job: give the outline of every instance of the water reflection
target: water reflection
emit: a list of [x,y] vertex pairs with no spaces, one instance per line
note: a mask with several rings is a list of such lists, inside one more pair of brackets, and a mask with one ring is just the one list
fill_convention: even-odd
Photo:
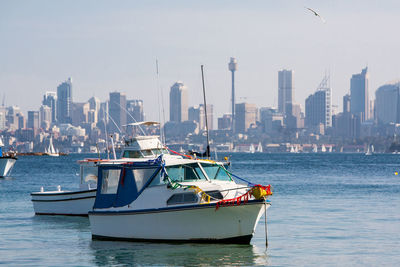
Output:
[[176,244],[154,243],[132,242],[104,241],[92,240],[90,247],[93,254],[93,263],[100,266],[109,265],[170,265],[189,266],[210,265],[214,266],[229,265],[244,265],[248,266],[257,265],[267,265],[266,255],[263,253],[256,255],[254,246],[248,245],[235,245],[213,244]]
[[42,228],[44,227],[48,227],[52,229],[73,229],[77,230],[81,232],[90,232],[90,226],[89,219],[86,217],[73,216],[51,215],[33,215],[32,218],[32,227],[38,227]]

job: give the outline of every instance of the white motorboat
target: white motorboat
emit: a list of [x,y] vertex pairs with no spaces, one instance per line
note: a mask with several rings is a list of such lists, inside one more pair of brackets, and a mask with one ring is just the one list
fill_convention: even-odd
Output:
[[40,215],[64,215],[87,216],[88,212],[92,210],[95,199],[97,187],[96,187],[98,172],[97,165],[104,162],[121,161],[133,161],[142,158],[155,158],[162,153],[168,154],[168,150],[163,146],[157,136],[140,136],[126,141],[126,145],[121,155],[122,160],[114,160],[86,159],[78,162],[80,165],[80,188],[74,191],[62,190],[60,186],[57,186],[58,190],[46,191],[42,187],[40,191],[31,193],[31,198],[35,214]]
[[16,155],[15,153],[11,151],[4,153],[2,151],[3,146],[4,148],[4,144],[1,137],[0,138],[0,177],[6,177],[10,175],[15,163],[17,159]]
[[93,239],[171,242],[216,242],[249,244],[260,218],[270,205],[266,198],[271,192],[269,186],[236,184],[231,174],[219,163],[208,160],[182,158],[174,155],[162,155],[155,159],[144,159],[131,162],[125,161],[102,162],[98,164],[99,174],[96,199],[93,210],[89,212],[92,235]]
[[40,192],[35,192],[31,193],[31,198],[33,205],[34,211],[36,215],[60,215],[83,216],[87,216],[88,211],[92,209],[95,199],[97,187],[96,185],[97,181],[97,168],[96,166],[100,160],[87,159],[87,160],[80,161],[80,175],[81,179],[80,188],[74,191],[65,190],[61,190],[61,186],[57,186],[57,190],[51,191],[44,191],[42,186]]

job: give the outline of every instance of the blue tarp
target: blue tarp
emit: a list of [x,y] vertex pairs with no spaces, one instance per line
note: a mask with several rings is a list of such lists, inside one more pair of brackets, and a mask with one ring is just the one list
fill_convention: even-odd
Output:
[[[94,208],[101,208],[120,207],[125,206],[133,202],[150,183],[156,174],[158,173],[161,168],[158,164],[152,164],[147,166],[103,166],[99,167],[98,178],[97,193]],[[120,175],[118,181],[118,188],[115,193],[106,193],[102,192],[103,184],[105,180],[103,176],[108,170],[120,170]],[[133,170],[139,170],[141,169],[150,169],[152,174],[148,177],[146,177],[145,184],[143,187],[138,190],[135,179],[134,175]]]

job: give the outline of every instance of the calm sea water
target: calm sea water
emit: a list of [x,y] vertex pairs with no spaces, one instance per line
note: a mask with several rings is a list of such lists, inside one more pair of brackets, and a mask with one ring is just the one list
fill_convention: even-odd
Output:
[[67,189],[76,189],[79,180],[77,160],[90,155],[72,155],[57,158],[41,157],[19,157],[11,178],[0,179],[0,264],[8,265],[49,266],[80,266],[173,265],[187,266],[198,265],[257,265],[280,266],[294,265],[307,266],[394,266],[400,264],[400,174],[396,177],[395,172],[400,172],[400,155],[324,154],[236,154],[231,157],[233,172],[254,182],[273,185],[274,194],[271,198],[272,205],[268,212],[268,234],[269,248],[265,248],[264,220],[259,221],[251,246],[235,245],[184,244],[168,244],[92,241],[88,218],[56,216],[34,216],[29,194],[43,186],[47,189],[55,189],[58,184]]

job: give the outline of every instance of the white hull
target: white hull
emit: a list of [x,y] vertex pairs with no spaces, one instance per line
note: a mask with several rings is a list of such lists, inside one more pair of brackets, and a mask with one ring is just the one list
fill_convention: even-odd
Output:
[[36,215],[68,215],[83,216],[87,216],[89,211],[93,209],[97,189],[92,190],[78,191],[59,191],[37,192],[31,194],[34,210]]
[[[118,212],[90,212],[89,215],[92,234],[93,238],[102,239],[115,239],[159,241],[204,242],[249,243],[254,233],[257,223],[264,212],[264,201],[250,201],[246,204],[243,203],[238,206],[221,207],[215,211],[215,204],[197,205],[170,207],[162,209],[143,210]],[[266,204],[268,209],[270,204]]]
[[0,177],[4,177],[9,176],[14,165],[16,161],[16,159],[15,158],[5,157],[0,157]]

